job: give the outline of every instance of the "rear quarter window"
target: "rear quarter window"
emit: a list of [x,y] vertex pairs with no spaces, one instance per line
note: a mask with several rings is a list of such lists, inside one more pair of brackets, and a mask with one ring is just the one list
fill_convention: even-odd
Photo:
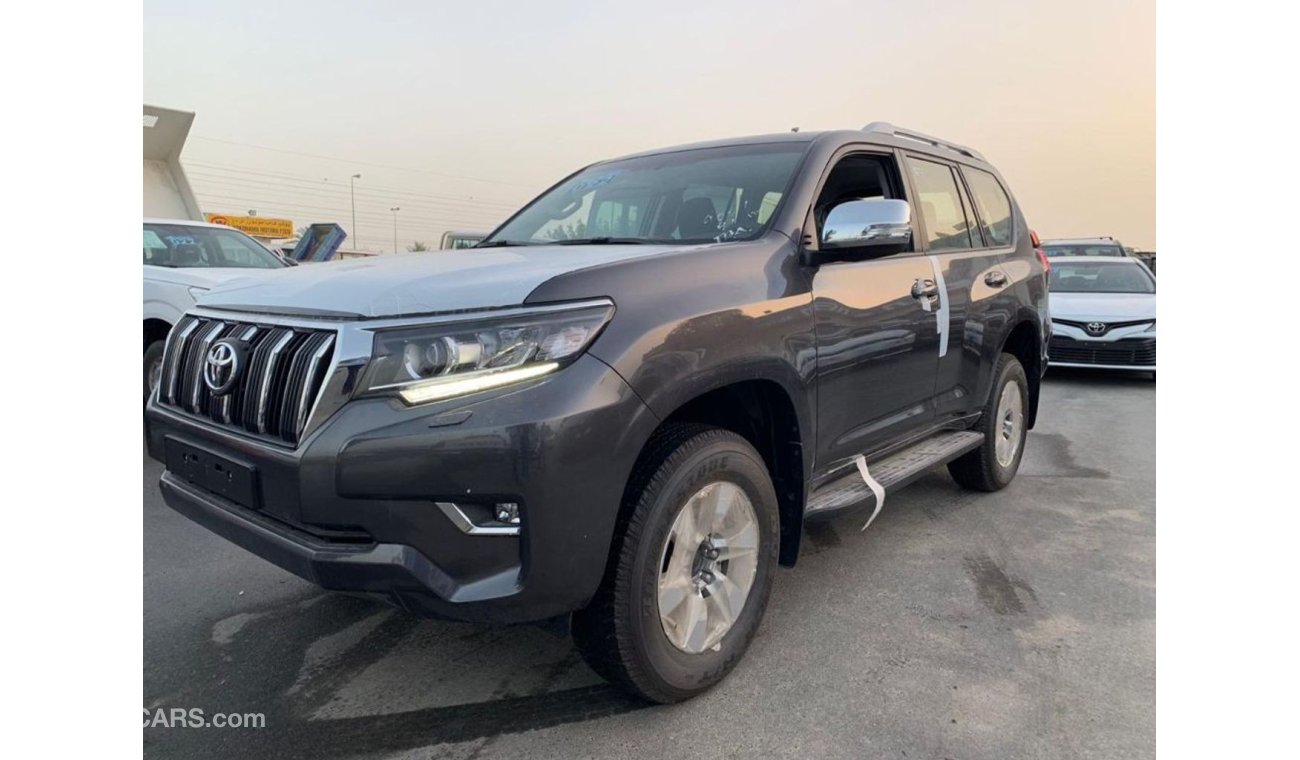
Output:
[[985,239],[990,247],[1011,246],[1013,236],[1012,209],[1009,197],[1001,184],[992,173],[969,167],[961,167],[973,196],[973,201],[977,209]]

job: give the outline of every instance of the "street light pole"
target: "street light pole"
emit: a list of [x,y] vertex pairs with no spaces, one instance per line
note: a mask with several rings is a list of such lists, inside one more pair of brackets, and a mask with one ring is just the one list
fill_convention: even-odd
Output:
[[398,252],[397,216],[397,212],[400,211],[400,207],[393,207],[389,209],[393,214],[393,231],[394,253]]
[[359,234],[356,225],[355,198],[355,190],[354,186],[355,180],[361,177],[360,172],[351,176],[350,181],[350,190],[352,217],[352,228],[350,231],[354,238],[354,250],[360,250],[359,239]]

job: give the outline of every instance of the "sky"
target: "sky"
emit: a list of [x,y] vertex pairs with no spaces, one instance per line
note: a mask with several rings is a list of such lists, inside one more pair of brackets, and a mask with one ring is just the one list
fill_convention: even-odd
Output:
[[332,220],[351,228],[350,176],[354,179],[357,227],[347,247],[392,252],[394,216],[399,250],[418,240],[435,246],[443,230],[488,230],[559,178],[592,161],[647,149],[740,135],[852,128],[880,119],[974,147],[1001,171],[1029,222],[1043,238],[1110,235],[1138,249],[1155,250],[1155,10],[1153,1],[910,0],[905,3],[870,0],[579,2],[261,0],[147,0],[144,7],[144,102],[197,113],[182,159],[204,211],[288,217],[297,225]]

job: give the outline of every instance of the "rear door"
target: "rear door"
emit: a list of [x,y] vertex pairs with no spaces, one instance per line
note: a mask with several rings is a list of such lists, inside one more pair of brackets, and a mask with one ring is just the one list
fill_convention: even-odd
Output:
[[[1011,222],[1009,213],[992,226],[981,224],[977,206],[968,189],[965,173],[967,167],[927,155],[908,155],[906,161],[913,191],[917,198],[924,235],[924,252],[945,294],[937,316],[936,329],[941,333],[936,351],[937,369],[934,380],[934,395],[937,421],[945,422],[982,408],[985,390],[980,383],[989,373],[990,354],[984,343],[1003,333],[1005,324],[1015,313],[1008,313],[1006,299],[1001,297],[1010,281],[999,263],[1009,248]],[[997,183],[991,174],[980,173]]]

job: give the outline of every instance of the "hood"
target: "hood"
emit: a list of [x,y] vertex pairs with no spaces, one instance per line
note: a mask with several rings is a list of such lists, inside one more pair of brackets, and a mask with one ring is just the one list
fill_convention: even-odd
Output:
[[211,288],[241,278],[263,276],[280,270],[247,268],[168,267],[144,265],[144,278],[148,280],[192,287]]
[[1049,295],[1050,311],[1053,318],[1084,322],[1092,321],[1114,322],[1156,318],[1156,294],[1108,293],[1066,293],[1054,292]]
[[279,314],[385,317],[520,305],[539,284],[558,275],[610,263],[660,254],[693,250],[696,246],[628,245],[557,246],[541,245],[521,247],[449,250],[391,255],[308,264],[272,272],[255,280],[233,282],[201,296],[199,306]]

